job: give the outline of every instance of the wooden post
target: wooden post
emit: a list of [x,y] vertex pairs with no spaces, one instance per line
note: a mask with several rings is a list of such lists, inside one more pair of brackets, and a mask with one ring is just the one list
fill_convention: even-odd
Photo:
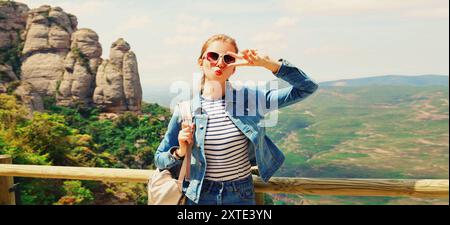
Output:
[[[13,185],[13,177],[4,177],[0,176],[0,205],[15,205],[15,194],[14,192],[10,192],[10,189]],[[12,164],[12,160],[11,156],[7,155],[0,155],[0,164]]]
[[[255,201],[256,205],[264,205],[264,193],[262,192],[255,192]],[[253,175],[260,176],[259,170],[257,166],[253,166],[252,168],[251,166],[251,172]]]
[[256,192],[255,195],[256,205],[264,205],[264,193],[258,192]]

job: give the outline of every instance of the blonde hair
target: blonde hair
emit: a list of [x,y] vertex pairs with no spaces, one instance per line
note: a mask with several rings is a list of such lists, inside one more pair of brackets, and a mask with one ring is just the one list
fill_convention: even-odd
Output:
[[[238,47],[236,41],[231,37],[227,35],[223,34],[218,34],[211,36],[203,45],[201,51],[201,53],[198,59],[199,64],[200,62],[203,58],[203,56],[208,48],[210,44],[216,41],[228,42],[229,43],[235,48],[235,53],[238,53]],[[203,74],[201,81],[201,92],[203,92],[203,90],[205,82],[205,74]]]

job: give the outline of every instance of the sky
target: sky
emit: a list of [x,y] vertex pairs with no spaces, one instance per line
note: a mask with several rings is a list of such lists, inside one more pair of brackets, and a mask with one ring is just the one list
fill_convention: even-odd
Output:
[[[182,80],[190,81],[193,72],[199,71],[196,61],[203,44],[211,35],[221,33],[229,35],[236,39],[240,49],[255,48],[275,59],[284,58],[301,69],[317,82],[385,75],[398,75],[449,74],[449,0],[278,0],[216,1],[198,0],[176,1],[172,0],[160,1],[137,0],[18,0],[33,9],[42,5],[60,6],[65,11],[76,15],[78,19],[78,28],[90,28],[98,33],[103,49],[103,58],[108,58],[111,43],[122,37],[130,44],[138,59],[139,73],[145,96],[156,90],[167,89],[174,82]],[[239,67],[233,80],[270,80],[275,78],[267,69],[253,67]]]

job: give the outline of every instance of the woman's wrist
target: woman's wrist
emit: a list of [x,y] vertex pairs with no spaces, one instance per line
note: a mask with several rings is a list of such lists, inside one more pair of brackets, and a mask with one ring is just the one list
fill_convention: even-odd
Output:
[[180,148],[176,149],[174,152],[175,157],[179,159],[184,158],[185,155],[180,153],[181,145]]
[[170,150],[170,153],[175,159],[180,160],[184,157],[180,155],[179,152],[180,147],[178,146]]
[[282,64],[280,62],[270,59],[268,59],[264,65],[265,68],[271,71],[272,71],[273,74],[276,74],[279,70],[280,69]]

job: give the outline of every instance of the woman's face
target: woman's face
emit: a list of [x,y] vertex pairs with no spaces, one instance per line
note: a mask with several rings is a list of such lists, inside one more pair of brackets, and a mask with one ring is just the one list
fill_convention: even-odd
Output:
[[[230,78],[234,74],[235,70],[235,66],[228,66],[224,61],[224,55],[229,51],[236,52],[235,47],[231,44],[227,42],[219,41],[213,41],[209,46],[205,52],[202,59],[200,60],[199,64],[202,70],[206,77],[206,80],[224,82]],[[219,59],[217,63],[211,62],[205,58],[208,52],[215,52],[220,55]]]

